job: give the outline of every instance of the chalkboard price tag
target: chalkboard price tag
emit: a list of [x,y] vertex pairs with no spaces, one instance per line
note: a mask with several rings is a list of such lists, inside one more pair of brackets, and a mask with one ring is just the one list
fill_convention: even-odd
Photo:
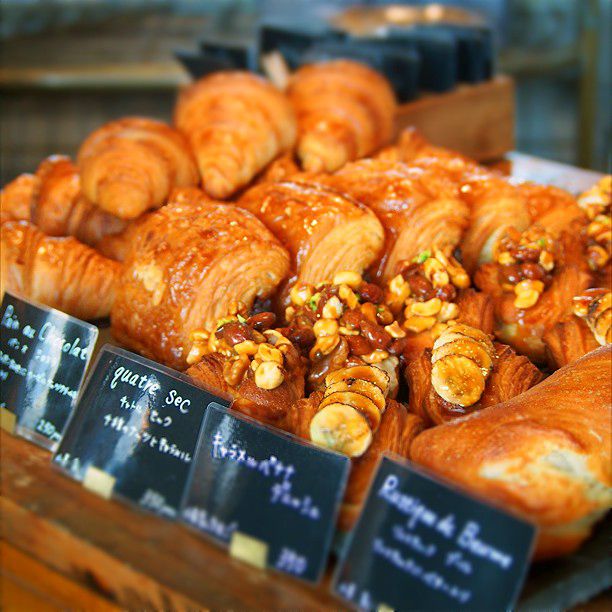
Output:
[[193,385],[187,376],[124,350],[106,344],[100,352],[85,385],[61,443],[53,459],[54,465],[92,491],[106,498],[115,497],[170,519],[176,517],[186,487],[206,409],[212,406],[227,406],[229,402]]
[[319,449],[300,439],[262,425],[247,417],[213,407],[207,411],[195,465],[181,514],[184,522],[229,548],[233,556],[257,566],[271,568],[311,582],[317,582],[324,571],[339,508],[343,495],[349,468],[349,458]]
[[0,423],[4,429],[22,436],[41,446],[52,450],[57,447],[68,419],[74,407],[98,334],[97,326],[79,320],[57,310],[30,302],[6,293],[0,308]]
[[517,599],[528,568],[536,531],[534,526],[472,497],[405,461],[397,461],[385,456],[381,460],[362,513],[345,550],[334,579],[334,592],[361,610],[456,610],[509,610]]

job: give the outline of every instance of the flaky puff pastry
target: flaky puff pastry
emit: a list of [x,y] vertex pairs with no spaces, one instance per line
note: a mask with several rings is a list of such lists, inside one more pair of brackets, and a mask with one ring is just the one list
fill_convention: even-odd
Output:
[[116,338],[128,347],[177,369],[184,369],[193,343],[192,332],[201,329],[211,331],[216,322],[230,311],[231,305],[241,301],[248,309],[257,297],[266,298],[289,272],[289,258],[287,253],[262,223],[249,213],[232,205],[213,202],[204,197],[195,198],[193,190],[188,190],[188,198],[183,198],[179,189],[172,197],[172,202],[150,215],[135,234],[135,241],[126,259],[111,317],[112,331]]
[[459,197],[457,185],[444,174],[430,169],[412,168],[401,162],[389,162],[372,159],[366,159],[348,164],[333,175],[325,179],[326,183],[338,190],[348,194],[374,211],[385,228],[385,251],[373,271],[376,277],[386,282],[397,273],[398,262],[411,259],[432,245],[447,246],[452,250],[459,242],[468,225],[470,212],[468,207]]
[[117,284],[121,270],[121,265],[100,255],[94,250],[71,237],[63,238],[49,237],[27,221],[3,223],[1,230],[1,256],[0,293],[7,291],[15,295],[43,303],[81,319],[95,319],[108,316],[115,298]]
[[384,230],[374,213],[365,206],[323,185],[301,182],[280,182],[257,185],[246,192],[238,201],[238,205],[256,215],[276,236],[292,255],[294,279],[307,284],[314,284],[331,280],[337,271],[354,271],[360,274],[380,256],[384,242]]
[[457,483],[486,500],[522,515],[539,526],[535,558],[557,557],[572,552],[589,536],[592,526],[612,505],[612,461],[611,450],[612,432],[611,389],[612,345],[596,350],[558,371],[538,385],[511,400],[423,432],[413,442],[410,453],[412,460]]
[[368,155],[387,143],[392,138],[397,105],[392,88],[383,76],[365,65],[347,60],[339,60],[303,66],[293,75],[288,86],[287,93],[296,111],[299,131],[297,147],[297,154],[303,169],[309,172],[333,172],[348,162]]
[[34,174],[22,174],[6,185],[0,192],[0,223],[4,223],[10,221],[29,221],[31,218],[31,209],[35,201],[38,192],[39,180]]
[[166,202],[172,190],[177,187],[187,187],[197,185],[199,178],[195,162],[186,140],[180,133],[160,121],[139,117],[128,117],[105,124],[95,131],[84,141],[79,150],[77,159],[80,170],[83,193],[89,200],[107,212],[123,219],[133,219],[150,209],[157,208]]
[[[350,531],[356,522],[364,502],[378,462],[383,452],[389,452],[407,458],[412,441],[424,428],[424,423],[418,416],[408,413],[404,405],[394,400],[387,400],[386,407],[377,430],[368,449],[359,457],[351,459],[351,469],[338,521],[338,527],[343,531]],[[287,416],[287,430],[305,439],[310,440],[310,423],[317,412],[324,393],[316,392],[309,397],[298,402],[291,407]]]
[[258,76],[247,72],[229,71],[217,73],[204,77],[182,91],[177,102],[174,119],[176,126],[188,139],[197,161],[204,190],[214,198],[225,199],[250,182],[253,177],[277,156],[293,147],[297,131],[294,113],[287,98],[269,82]]

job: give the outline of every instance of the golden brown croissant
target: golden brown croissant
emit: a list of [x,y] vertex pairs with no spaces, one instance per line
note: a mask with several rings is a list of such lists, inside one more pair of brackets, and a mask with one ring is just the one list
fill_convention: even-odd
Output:
[[544,363],[546,359],[545,347],[542,340],[543,334],[572,313],[573,298],[589,287],[591,275],[583,255],[582,240],[564,231],[557,240],[536,226],[521,234],[511,231],[503,237],[495,248],[496,262],[481,266],[474,277],[476,286],[493,297],[497,319],[496,334],[500,340],[537,363]]
[[27,221],[3,223],[1,230],[1,295],[6,291],[50,306],[82,319],[94,319],[108,316],[114,301],[121,265],[100,255],[94,250],[71,237],[63,238],[48,237]]
[[384,77],[365,65],[346,60],[340,60],[304,66],[292,76],[288,86],[287,93],[296,111],[299,131],[297,147],[297,154],[305,171],[312,172],[331,172],[340,168],[349,161],[363,157],[373,152],[388,142],[393,135],[395,116],[397,105],[392,88]]
[[186,141],[181,134],[165,124],[155,120],[137,117],[128,117],[107,123],[92,133],[81,145],[78,155],[78,163],[81,173],[82,190],[86,198],[104,210],[123,219],[134,219],[149,209],[157,208],[166,202],[173,188],[197,185],[199,178],[196,165]]
[[612,505],[611,444],[612,437],[611,388],[612,346],[606,346],[590,353],[571,365],[563,368],[535,387],[508,401],[423,432],[413,442],[410,453],[412,460],[457,483],[486,500],[524,516],[538,525],[539,531],[535,558],[552,557],[572,552],[587,538],[593,525]]
[[255,183],[289,181],[298,176],[306,177],[306,173],[303,173],[297,164],[292,151],[278,157],[268,164],[258,176]]
[[238,205],[256,215],[292,254],[294,275],[300,282],[311,284],[328,281],[339,271],[351,270],[360,274],[378,258],[383,247],[384,233],[382,226],[372,211],[351,199],[327,187],[313,183],[297,182],[262,183],[248,190],[239,200]]
[[[437,378],[432,375],[432,360],[436,354],[436,350],[425,349],[419,358],[408,363],[405,373],[405,378],[410,390],[409,410],[422,418],[430,425],[439,424],[502,402],[522,393],[542,380],[542,374],[526,357],[516,355],[510,347],[495,342],[491,370],[483,382],[478,374],[462,368],[465,354],[465,346],[457,345],[456,352],[448,360],[444,372],[436,372]],[[444,384],[445,377],[458,376],[462,374],[466,375],[460,379],[467,382],[467,394],[471,396],[469,405],[462,405],[451,399],[444,399],[436,390],[434,384]],[[476,382],[471,382],[473,377],[477,378]]]
[[194,364],[185,372],[197,382],[210,389],[218,390],[232,398],[232,408],[270,425],[282,428],[286,427],[285,420],[288,409],[304,396],[305,363],[299,352],[288,339],[274,329],[275,315],[270,312],[262,312],[247,318],[234,316],[221,319],[219,328],[205,339],[206,344],[194,349],[186,361]]
[[459,197],[457,185],[446,174],[429,169],[411,168],[400,162],[388,162],[372,159],[364,159],[347,165],[325,180],[326,184],[353,197],[373,210],[384,226],[386,236],[384,253],[373,271],[376,277],[387,281],[397,273],[398,262],[412,259],[435,243],[441,248],[448,246],[451,251],[456,247],[469,223],[469,208]]
[[266,80],[251,73],[237,71],[216,73],[201,79],[181,92],[175,110],[175,124],[186,136],[195,155],[201,176],[203,189],[212,197],[225,199],[250,182],[253,177],[278,155],[292,148],[296,137],[296,125],[294,113],[287,98]]
[[35,175],[29,174],[22,174],[5,186],[0,193],[0,223],[4,223],[8,221],[18,221],[20,220],[29,221],[31,217],[31,209],[36,198],[38,190],[38,179]]
[[151,214],[136,233],[136,240],[126,260],[111,318],[113,334],[125,345],[172,367],[184,369],[194,342],[193,332],[200,330],[210,332],[220,317],[228,315],[232,305],[241,302],[249,309],[256,297],[267,298],[289,271],[289,256],[264,225],[249,213],[232,205],[212,202],[202,195],[199,200],[193,197],[193,190],[188,190],[188,197],[182,199],[180,191],[174,195],[173,202]]

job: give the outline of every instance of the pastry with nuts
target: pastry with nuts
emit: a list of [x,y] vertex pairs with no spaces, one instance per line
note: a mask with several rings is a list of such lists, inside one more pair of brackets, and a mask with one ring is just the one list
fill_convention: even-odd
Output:
[[457,324],[442,332],[431,349],[425,349],[419,358],[408,363],[405,372],[406,381],[410,390],[409,410],[418,415],[429,425],[437,425],[509,399],[524,392],[542,379],[542,374],[526,357],[517,355],[510,347],[492,342],[490,336],[478,329],[462,324]]
[[482,291],[490,295],[495,303],[496,326],[495,333],[500,341],[511,346],[519,353],[527,356],[536,364],[546,364],[546,350],[541,336],[572,314],[573,298],[588,288],[592,280],[592,274],[583,255],[583,244],[580,236],[563,231],[557,239],[541,228],[533,226],[523,233],[510,229],[501,237],[494,250],[496,261],[480,266],[474,277],[474,283]]
[[286,414],[289,407],[304,396],[305,360],[295,346],[280,332],[273,328],[277,317],[271,312],[262,312],[248,316],[243,305],[238,305],[237,311],[219,320],[214,331],[209,334],[204,330],[193,331],[194,345],[187,362],[194,363],[186,372],[196,383],[232,398],[232,408],[265,423],[284,429]]
[[307,386],[314,391],[322,388],[326,376],[331,372],[351,365],[373,365],[387,373],[390,378],[390,397],[396,397],[398,386],[399,357],[404,349],[405,333],[384,301],[384,292],[377,284],[365,282],[360,275],[351,271],[342,271],[335,274],[331,282],[317,285],[295,284],[289,292],[290,303],[285,312],[287,327],[283,329],[285,335],[302,348],[310,363]]

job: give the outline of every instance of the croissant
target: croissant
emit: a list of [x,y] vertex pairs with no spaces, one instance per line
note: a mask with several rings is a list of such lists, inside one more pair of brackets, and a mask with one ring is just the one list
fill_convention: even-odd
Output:
[[451,251],[458,244],[468,225],[470,210],[459,197],[459,192],[455,183],[442,173],[429,169],[411,168],[400,162],[387,162],[370,158],[348,164],[325,181],[334,188],[348,194],[367,206],[378,216],[384,227],[386,236],[384,253],[373,270],[374,277],[387,281],[397,273],[398,261],[410,260],[434,244],[442,247],[449,246]]
[[272,160],[280,154],[292,148],[296,138],[296,123],[292,108],[286,97],[263,78],[250,73],[237,71],[216,73],[201,79],[187,88],[180,94],[175,111],[175,125],[187,138],[195,155],[202,180],[202,188],[213,198],[225,199],[250,182],[252,178]]
[[502,238],[495,249],[496,262],[483,265],[478,270],[474,279],[477,287],[493,297],[497,319],[496,334],[502,342],[511,346],[518,352],[527,356],[536,363],[543,363],[547,360],[542,335],[572,313],[573,297],[588,288],[591,281],[591,274],[583,256],[581,239],[564,231],[557,240],[540,228],[534,227],[522,234],[512,231]]
[[182,135],[162,122],[138,117],[129,117],[107,123],[95,131],[83,142],[78,153],[78,163],[81,173],[82,190],[85,197],[105,211],[123,219],[134,219],[149,209],[157,208],[166,202],[173,188],[197,185],[199,178],[196,165],[186,141]]
[[345,60],[340,60],[304,66],[291,77],[287,92],[297,114],[298,130],[297,154],[303,169],[309,172],[333,172],[348,162],[368,155],[388,142],[393,135],[397,105],[392,88],[383,76],[365,65]]
[[202,330],[209,333],[218,320],[229,313],[233,304],[241,302],[249,309],[256,297],[267,298],[289,271],[289,258],[287,253],[259,221],[249,213],[232,205],[213,202],[202,196],[195,198],[193,190],[189,190],[185,198],[177,191],[171,203],[148,216],[136,234],[135,241],[124,264],[124,268],[111,316],[112,332],[117,339],[128,347],[177,369],[184,369],[194,341],[193,333]]
[[36,197],[39,182],[37,176],[30,174],[22,174],[5,186],[0,193],[0,225],[8,221],[30,220],[31,209]]
[[285,419],[288,408],[304,396],[305,363],[299,352],[287,338],[272,328],[276,316],[269,312],[262,312],[247,318],[228,317],[221,320],[218,329],[207,337],[203,334],[201,346],[195,345],[187,359],[189,363],[195,362],[186,372],[195,382],[229,395],[233,399],[232,408],[265,423],[281,428],[285,427]]
[[489,501],[522,515],[539,526],[535,558],[553,557],[572,552],[589,536],[593,524],[606,513],[612,503],[611,444],[612,437],[611,374],[612,345],[591,352],[574,363],[559,370],[543,382],[508,401],[426,431],[416,437],[410,449],[411,459]]
[[[410,390],[409,410],[418,415],[429,425],[441,424],[450,420],[508,400],[522,393],[542,380],[542,374],[526,357],[516,355],[510,347],[497,343],[493,345],[491,370],[486,377],[481,377],[475,370],[465,369],[465,347],[469,345],[464,339],[458,344],[456,335],[454,353],[448,358],[443,371],[434,372],[432,362],[440,351],[427,349],[415,360],[408,362],[405,372],[405,378]],[[459,376],[461,381],[467,385],[466,394],[470,396],[468,405],[464,402],[458,404],[456,395],[446,398],[438,393],[435,386],[441,386],[442,392],[447,391],[446,384],[454,376]],[[456,328],[464,328],[462,324]],[[450,328],[450,333],[456,333]]]
[[0,293],[7,291],[16,295],[42,303],[81,319],[95,319],[108,316],[115,298],[117,284],[121,270],[121,265],[104,257],[72,237],[62,238],[49,237],[26,221],[3,223],[1,230],[1,258]]
[[291,181],[296,177],[302,176],[305,177],[307,173],[303,173],[297,164],[292,152],[288,152],[278,157],[268,164],[258,176],[255,183]]
[[[406,458],[412,441],[424,426],[422,420],[414,414],[409,414],[404,405],[387,398],[378,426],[369,446],[362,455],[351,459],[351,469],[340,512],[338,526],[343,531],[349,531],[354,526],[364,502],[372,479],[380,457],[386,451]],[[311,441],[312,421],[321,412],[320,406],[324,396],[324,392],[316,392],[308,398],[300,400],[290,408],[288,418],[288,430],[301,437]],[[351,393],[360,393],[359,388],[376,389],[376,384],[358,379],[347,388],[357,389]],[[332,382],[333,388],[338,388],[338,382]]]
[[262,183],[248,190],[238,201],[238,205],[256,215],[278,238],[292,255],[294,277],[305,283],[314,284],[330,280],[337,271],[351,270],[361,273],[379,257],[384,243],[384,231],[379,221],[371,210],[347,197],[319,184],[300,182]]

